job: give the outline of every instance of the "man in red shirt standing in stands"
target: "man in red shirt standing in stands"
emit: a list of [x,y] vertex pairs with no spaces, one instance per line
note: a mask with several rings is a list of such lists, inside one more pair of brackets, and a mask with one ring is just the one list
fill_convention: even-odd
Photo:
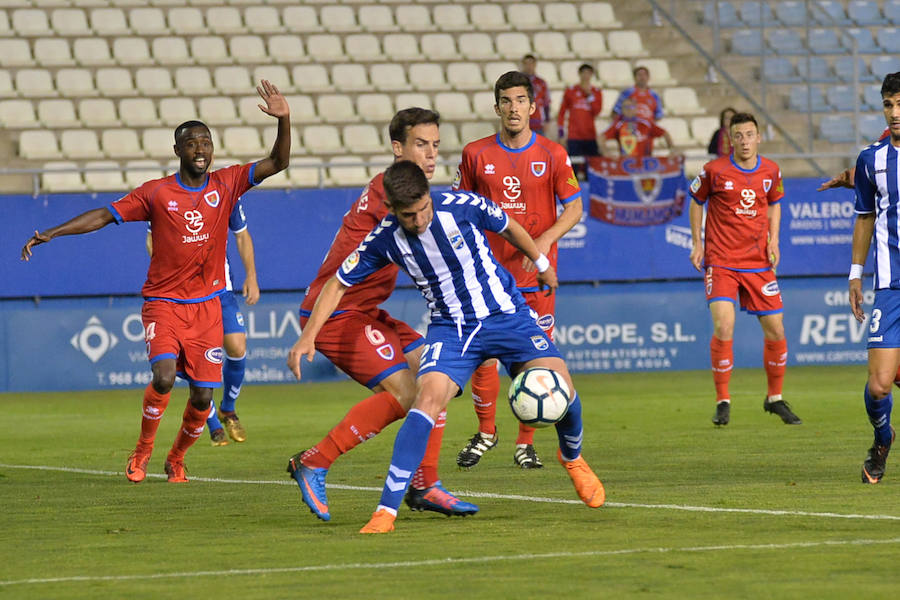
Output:
[[[600,114],[602,107],[602,94],[600,89],[590,85],[594,75],[594,70],[592,66],[585,63],[580,66],[578,70],[580,83],[569,87],[565,91],[557,121],[560,144],[565,139],[569,156],[579,156],[586,157],[599,155],[596,130],[594,119]],[[587,169],[586,163],[582,171],[586,177]],[[568,113],[568,129],[566,129],[566,117]]]
[[176,374],[190,382],[189,400],[174,444],[164,463],[169,483],[187,482],[183,461],[186,450],[201,436],[215,388],[222,386],[223,331],[220,295],[226,291],[225,260],[230,216],[241,195],[268,177],[282,171],[289,165],[291,138],[288,102],[275,86],[264,79],[256,89],[266,104],[262,111],[278,119],[278,133],[269,156],[257,162],[208,172],[213,160],[213,144],[209,128],[200,121],[187,121],[176,128],[174,150],[180,161],[178,173],[148,182],[108,206],[90,210],[62,224],[33,235],[22,249],[22,259],[29,260],[34,246],[51,241],[54,237],[92,232],[114,222],[150,221],[154,251],[142,293],[144,300],[142,315],[147,350],[153,379],[144,391],[141,431],[137,444],[126,465],[126,477],[135,484],[145,478],[159,423],[168,404]]
[[550,121],[550,97],[549,88],[545,80],[536,75],[536,57],[531,54],[526,54],[522,60],[522,72],[528,76],[531,82],[534,93],[534,100],[536,108],[530,118],[529,124],[531,131],[543,135],[544,133],[544,123]]
[[649,88],[649,70],[643,66],[637,66],[633,72],[635,85],[622,91],[613,108],[613,118],[622,116],[622,105],[627,98],[635,99],[638,116],[653,123],[663,117],[662,103],[656,92]]

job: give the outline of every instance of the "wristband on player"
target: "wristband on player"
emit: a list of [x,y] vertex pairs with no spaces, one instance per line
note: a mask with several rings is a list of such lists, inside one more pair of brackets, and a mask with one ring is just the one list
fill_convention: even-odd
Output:
[[550,267],[550,263],[548,258],[542,253],[533,261],[539,273],[543,273],[547,271]]
[[849,280],[860,279],[862,278],[863,270],[863,265],[859,264],[851,264],[849,275]]

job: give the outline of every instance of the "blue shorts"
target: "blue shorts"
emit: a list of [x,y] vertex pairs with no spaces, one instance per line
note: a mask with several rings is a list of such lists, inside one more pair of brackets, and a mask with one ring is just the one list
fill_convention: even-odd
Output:
[[869,322],[867,348],[900,348],[900,290],[884,289],[876,291],[874,303]]
[[442,320],[429,324],[417,377],[429,372],[437,371],[445,374],[459,386],[461,392],[473,373],[481,363],[490,358],[498,358],[509,374],[513,366],[540,358],[551,357],[562,358],[557,348],[536,322],[534,313],[527,307],[513,314],[505,314],[492,316],[476,324],[458,327],[456,323]]
[[239,333],[246,335],[246,330],[243,316],[239,309],[236,292],[226,290],[220,295],[220,299],[222,307],[222,316],[224,335]]

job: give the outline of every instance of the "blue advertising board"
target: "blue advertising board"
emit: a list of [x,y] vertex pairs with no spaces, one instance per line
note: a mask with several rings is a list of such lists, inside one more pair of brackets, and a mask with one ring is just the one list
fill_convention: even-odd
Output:
[[[557,302],[556,340],[573,373],[709,369],[709,338],[712,331],[701,278],[697,275],[691,281],[562,286]],[[144,386],[150,379],[140,319],[141,300],[135,298],[46,300],[39,303],[20,301],[0,303],[0,391],[103,389]],[[781,279],[789,350],[788,365],[864,364],[866,323],[858,324],[849,312],[846,277],[832,278],[795,278]],[[258,305],[242,308],[248,332],[246,383],[289,382],[294,378],[285,365],[288,352],[300,333],[298,311],[301,293],[264,293]],[[734,350],[736,367],[759,367],[762,363],[762,335],[756,319],[740,312],[737,319]],[[428,320],[425,304],[416,290],[399,288],[384,306],[393,314],[424,333]],[[303,362],[304,380],[319,381],[344,377],[319,354],[312,365]],[[867,311],[871,308],[873,295],[870,290],[865,297]]]
[[[139,294],[149,262],[144,245],[146,226],[142,223],[114,224],[90,235],[57,239],[36,249],[31,262],[19,261],[20,249],[33,231],[53,226],[89,209],[107,204],[118,197],[114,194],[4,197],[4,219],[0,220],[0,298]],[[344,214],[359,195],[360,189],[294,190],[263,190],[245,194],[244,207],[254,241],[259,284],[263,290],[302,290],[312,281]],[[559,276],[563,282],[626,281],[693,278],[696,274],[688,259],[691,241],[687,207],[666,222],[644,226],[612,224],[589,216],[590,195],[585,188],[585,212],[581,221],[560,241]],[[854,215],[852,190],[815,193],[819,179],[787,179],[785,183],[781,229],[782,260],[778,275],[835,275],[847,272]],[[233,260],[238,288],[243,276],[240,261]],[[229,256],[236,258],[234,244],[229,244]]]

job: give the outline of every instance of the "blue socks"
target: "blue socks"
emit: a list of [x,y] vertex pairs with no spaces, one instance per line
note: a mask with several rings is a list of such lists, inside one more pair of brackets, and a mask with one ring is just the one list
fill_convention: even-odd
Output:
[[581,451],[583,437],[582,410],[580,399],[576,391],[574,397],[569,407],[565,417],[555,426],[557,431],[559,445],[563,458],[568,461],[574,460],[580,455]]
[[868,386],[866,386],[864,394],[865,404],[870,423],[872,424],[875,434],[875,441],[880,445],[891,445],[891,436],[890,417],[893,403],[892,394],[889,394],[880,400],[875,400],[869,393]]
[[428,441],[434,422],[428,415],[418,409],[411,409],[408,414],[395,439],[389,472],[387,476],[379,505],[393,510],[395,515],[401,503],[413,475],[424,457]]
[[220,407],[220,410],[224,412],[235,412],[235,403],[240,393],[245,373],[246,357],[246,353],[237,359],[226,355],[223,367],[223,396]]

